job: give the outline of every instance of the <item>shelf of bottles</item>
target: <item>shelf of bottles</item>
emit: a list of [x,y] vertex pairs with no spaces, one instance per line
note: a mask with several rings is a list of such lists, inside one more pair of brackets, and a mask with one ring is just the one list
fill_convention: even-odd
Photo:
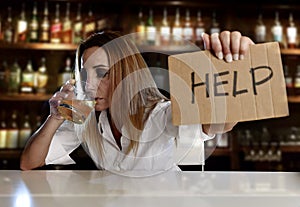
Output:
[[58,43],[60,44],[52,43],[26,43],[28,42],[20,43],[14,43],[0,42],[0,48],[3,49],[9,49],[16,50],[14,49],[27,50],[53,50],[57,51],[61,50],[65,51],[69,50],[71,51],[75,51],[78,45],[70,43]]
[[[30,15],[23,5],[22,10],[12,12],[12,8],[2,9],[0,36],[0,50],[34,50],[75,51],[79,42],[94,32],[110,27],[104,19],[97,19],[90,9],[83,18],[80,1],[64,2],[64,12],[61,16],[61,2],[56,3],[50,17],[46,0],[41,11],[37,10],[36,3],[28,4],[32,6]],[[187,8],[180,7],[175,9],[172,14],[166,7],[160,7],[156,14],[161,11],[160,20],[155,15],[150,5],[145,11],[140,10],[135,14],[130,14],[133,22],[125,32],[137,32],[135,40],[142,52],[159,52],[171,54],[175,52],[187,52],[203,49],[202,32],[211,33],[220,32],[221,25],[218,21],[217,13],[212,11],[211,16],[203,18],[201,10],[193,9],[193,13]],[[52,96],[44,92],[47,81],[47,75],[41,59],[40,67],[34,70],[28,61],[28,67],[21,69],[17,64],[9,69],[3,63],[0,67],[0,101],[46,101]],[[281,55],[286,56],[300,56],[300,49],[298,43],[298,32],[292,14],[289,15],[289,24],[285,28],[280,22],[279,13],[275,12],[272,25],[264,23],[262,13],[257,20],[257,24],[253,26],[253,35],[255,42],[279,41],[281,48]],[[247,132],[239,134],[239,142],[241,149],[245,154],[245,160],[275,160],[279,162],[283,152],[299,152],[300,137],[297,130],[294,129],[286,133],[291,137],[281,139],[284,141],[275,141],[270,138],[270,145],[265,141],[248,143]],[[16,152],[12,149],[21,149],[24,145],[24,139],[40,124],[38,116],[30,117],[32,127],[28,127],[25,115],[18,119],[17,126],[14,112],[10,113],[9,122],[6,115],[2,115],[0,126],[0,157],[11,155]],[[289,103],[300,103],[300,93],[297,92],[300,87],[300,65],[298,74],[298,68],[293,75],[285,74],[288,90],[292,89],[292,95],[288,96]],[[212,154],[216,156],[230,155],[232,151],[228,143],[219,145]],[[67,69],[59,75],[59,85],[71,76],[70,71],[70,62],[68,58],[65,64]],[[10,139],[11,143],[7,143],[5,132],[19,137]],[[265,151],[260,152],[253,146],[266,146]],[[70,18],[70,5],[75,14],[74,18]],[[19,135],[22,130],[23,136]],[[137,14],[137,21],[134,19]],[[13,13],[18,15],[13,17]]]
[[[12,7],[9,6],[3,10],[0,33],[0,49],[11,50],[9,49],[32,50],[64,50],[75,51],[78,43],[92,33],[110,27],[104,18],[99,18],[93,12],[91,8],[86,12],[82,14],[82,6],[80,2],[70,2],[66,1],[62,2],[50,1],[53,10],[49,12],[49,6],[47,1],[43,2],[38,1],[39,7],[37,7],[37,2],[30,3],[26,2],[26,11],[24,2],[17,12],[15,7],[12,13]],[[132,22],[126,32],[136,32],[136,41],[139,47],[142,52],[158,52],[170,54],[181,52],[188,52],[203,49],[202,35],[203,31],[209,33],[220,32],[220,27],[224,28],[219,21],[221,18],[215,10],[209,9],[211,16],[203,18],[200,6],[193,5],[193,8],[183,1],[176,9],[172,5],[172,10],[168,10],[171,4],[167,3],[165,7],[154,7],[155,11],[149,5],[140,10],[135,14],[131,14],[131,18]],[[272,23],[265,24],[262,13],[258,15],[256,26],[253,23],[253,35],[255,42],[278,41],[282,46],[281,51],[282,55],[300,55],[300,48],[298,48],[298,33],[292,12],[289,15],[287,27],[280,22],[279,12],[274,12],[274,17]],[[8,75],[3,66],[0,69],[0,92],[2,86],[4,74]],[[297,72],[293,76],[293,88],[298,88],[298,84]],[[299,102],[298,94],[294,94],[288,99],[292,102]],[[4,100],[16,98],[13,96],[4,96]],[[138,15],[137,21],[133,16]],[[69,11],[73,11],[72,15]]]
[[282,155],[285,153],[300,153],[300,127],[294,127],[296,126],[288,127],[282,127],[275,130],[270,131],[270,127],[263,126],[260,128],[253,129],[251,128],[246,128],[237,130],[237,134],[239,145],[239,150],[243,153],[243,157],[244,161],[251,162],[282,162]]
[[[39,111],[34,112],[26,111],[21,112],[14,109],[12,110],[0,111],[0,151],[5,150],[11,152],[12,150],[21,149],[24,147],[27,140],[30,136],[40,125],[42,121],[42,117]],[[33,108],[33,103],[32,106]]]

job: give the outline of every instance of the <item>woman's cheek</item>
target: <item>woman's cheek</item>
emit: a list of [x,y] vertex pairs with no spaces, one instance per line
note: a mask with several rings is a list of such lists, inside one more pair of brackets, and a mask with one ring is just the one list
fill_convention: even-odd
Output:
[[95,108],[96,111],[101,111],[105,110],[109,108],[109,105],[107,101],[103,100],[101,101],[96,103]]

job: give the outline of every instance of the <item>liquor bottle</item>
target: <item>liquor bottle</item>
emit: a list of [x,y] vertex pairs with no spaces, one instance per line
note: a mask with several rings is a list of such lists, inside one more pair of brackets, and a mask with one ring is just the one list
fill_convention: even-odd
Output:
[[20,84],[21,78],[21,69],[19,65],[17,60],[15,59],[11,67],[10,66],[9,77],[8,93],[13,94],[18,93],[19,91]]
[[164,71],[167,71],[163,69],[161,65],[161,61],[158,59],[157,58],[155,65],[155,67],[151,67],[151,73],[155,82],[157,86],[160,90],[165,90],[166,92],[166,87],[164,87],[166,84],[166,80],[165,76]]
[[20,92],[23,93],[33,93],[34,91],[34,86],[35,72],[33,70],[31,59],[30,61],[29,59],[25,68],[22,73],[21,78]]
[[297,65],[297,69],[294,79],[294,91],[295,95],[298,95],[299,97],[300,93],[300,65]]
[[16,29],[15,35],[14,42],[24,42],[26,41],[26,37],[28,30],[28,23],[26,19],[25,6],[25,5],[23,2],[19,19],[17,20]]
[[180,20],[180,11],[178,7],[176,10],[175,17],[175,19],[172,30],[173,43],[176,45],[178,45],[182,44],[183,27],[182,26]]
[[109,22],[108,24],[108,20],[107,18],[103,16],[99,16],[96,20],[96,30],[93,32],[95,33],[104,31],[110,27]]
[[145,23],[143,17],[143,13],[142,9],[140,9],[138,15],[138,23],[136,27],[136,33],[137,31],[136,38],[136,43],[139,45],[143,45],[145,40],[145,34],[146,30]]
[[286,27],[287,40],[287,44],[288,48],[296,48],[297,46],[297,27],[296,27],[294,22],[293,15],[291,12],[289,15],[289,24],[287,28]]
[[17,115],[17,111],[15,110],[13,110],[11,114],[10,120],[9,120],[7,128],[7,139],[6,143],[7,145],[6,147],[10,149],[14,149],[18,147],[19,130],[18,128]]
[[2,21],[2,17],[0,14],[0,41],[4,40],[3,39],[3,26]]
[[24,148],[26,143],[32,132],[32,131],[29,119],[29,115],[27,114],[25,114],[19,128],[19,134],[18,147],[20,148]]
[[199,10],[197,13],[197,20],[195,30],[195,44],[202,49],[204,49],[204,44],[203,42],[202,35],[205,31],[205,25],[202,19],[201,11]]
[[7,63],[5,60],[2,63],[1,67],[0,65],[0,93],[2,94],[7,92],[8,88],[8,84],[9,72]]
[[76,18],[74,22],[73,31],[73,42],[74,44],[78,44],[82,41],[83,37],[83,23],[81,15],[81,3],[78,3],[77,13]]
[[160,45],[169,45],[170,41],[171,31],[171,29],[169,25],[168,20],[167,10],[168,9],[164,8],[163,13],[162,26],[161,24],[160,31]]
[[1,110],[0,123],[0,149],[6,148],[7,136],[7,127],[6,122],[5,111],[3,110]]
[[43,19],[41,23],[40,28],[39,41],[45,43],[50,42],[50,25],[48,9],[48,4],[46,0],[44,7],[43,18]]
[[84,29],[84,38],[86,38],[93,34],[95,32],[96,28],[96,22],[92,9],[90,8],[88,12],[88,15],[86,19],[85,18]]
[[215,10],[212,14],[212,21],[210,30],[210,34],[216,33],[220,33],[220,27],[216,17],[216,14]]
[[4,40],[3,39],[3,28],[2,17],[0,14],[0,41]]
[[62,39],[61,37],[62,35],[62,22],[60,18],[60,6],[57,2],[55,12],[55,17],[52,23],[51,22],[50,35],[50,42],[53,43],[61,43]]
[[32,127],[33,130],[31,131],[37,131],[35,130],[39,129],[42,124],[42,120],[41,115],[39,115],[39,114],[35,116],[35,124],[34,122],[35,127]]
[[146,40],[148,45],[154,45],[156,44],[156,40],[157,30],[155,25],[154,24],[153,10],[150,7],[149,11],[149,15],[147,20],[146,29]]
[[284,74],[286,86],[287,94],[288,95],[290,96],[293,95],[294,84],[293,83],[293,77],[289,70],[288,65],[284,65]]
[[183,39],[186,41],[190,41],[191,43],[194,39],[194,30],[192,26],[190,15],[190,13],[188,9],[186,11],[184,26],[183,29]]
[[72,78],[71,60],[71,59],[72,58],[68,57],[66,59],[65,66],[61,72],[59,73],[58,80],[58,87],[59,87],[64,84],[69,80]]
[[71,3],[67,2],[66,9],[65,17],[63,22],[62,33],[62,42],[65,43],[72,43],[72,22],[70,18],[70,4]]
[[255,27],[255,39],[256,43],[262,43],[266,41],[266,27],[263,21],[263,17],[261,13],[260,13],[258,17],[256,26]]
[[30,27],[29,30],[29,41],[32,42],[38,42],[39,38],[38,39],[39,24],[37,16],[37,4],[38,3],[34,2],[32,14],[32,16],[29,27]]
[[216,133],[217,143],[217,147],[221,148],[225,148],[229,147],[229,136],[230,136],[228,132],[227,133],[217,134]]
[[11,11],[11,7],[8,7],[7,18],[4,25],[4,41],[10,43],[14,42],[13,41],[14,29],[12,21]]
[[37,89],[37,93],[46,93],[46,88],[48,81],[48,74],[46,64],[46,59],[47,58],[43,57],[41,59],[41,64],[39,68],[38,67],[37,76],[37,87],[36,85]]
[[272,38],[274,38],[271,40],[279,42],[281,48],[282,47],[283,47],[282,39],[283,33],[283,29],[281,24],[279,20],[279,14],[277,11],[275,14],[275,18],[274,23],[271,30],[272,34]]
[[268,146],[268,145],[271,141],[271,135],[269,129],[265,126],[263,126],[261,130],[260,141],[262,146]]

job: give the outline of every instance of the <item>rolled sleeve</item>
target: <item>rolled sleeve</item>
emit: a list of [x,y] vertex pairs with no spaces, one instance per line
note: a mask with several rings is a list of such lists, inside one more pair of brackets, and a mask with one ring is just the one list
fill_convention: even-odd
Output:
[[178,164],[183,165],[204,165],[205,161],[205,153],[204,142],[208,140],[212,139],[216,136],[210,136],[204,133],[202,129],[202,125],[200,124],[196,124],[194,125],[183,125],[179,126],[177,151],[176,154],[177,160],[179,160]]
[[45,162],[47,165],[50,164],[60,164],[64,165],[71,164],[75,164],[74,160],[68,155],[81,144],[80,143],[80,142],[76,135],[74,131],[74,124],[68,121],[65,121],[61,126],[56,132],[51,142],[48,153],[46,157]]

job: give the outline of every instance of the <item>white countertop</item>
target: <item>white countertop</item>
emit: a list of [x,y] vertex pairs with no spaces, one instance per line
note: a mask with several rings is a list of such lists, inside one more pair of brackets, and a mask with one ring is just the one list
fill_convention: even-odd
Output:
[[215,206],[230,207],[246,207],[250,206],[279,207],[300,207],[300,173],[286,172],[176,172],[172,171],[145,177],[139,177],[139,174],[127,176],[118,175],[105,171],[20,171],[0,170],[0,207],[57,207],[76,206],[85,207],[91,206],[104,207],[150,207],[154,206],[171,207],[188,206],[207,207]]

